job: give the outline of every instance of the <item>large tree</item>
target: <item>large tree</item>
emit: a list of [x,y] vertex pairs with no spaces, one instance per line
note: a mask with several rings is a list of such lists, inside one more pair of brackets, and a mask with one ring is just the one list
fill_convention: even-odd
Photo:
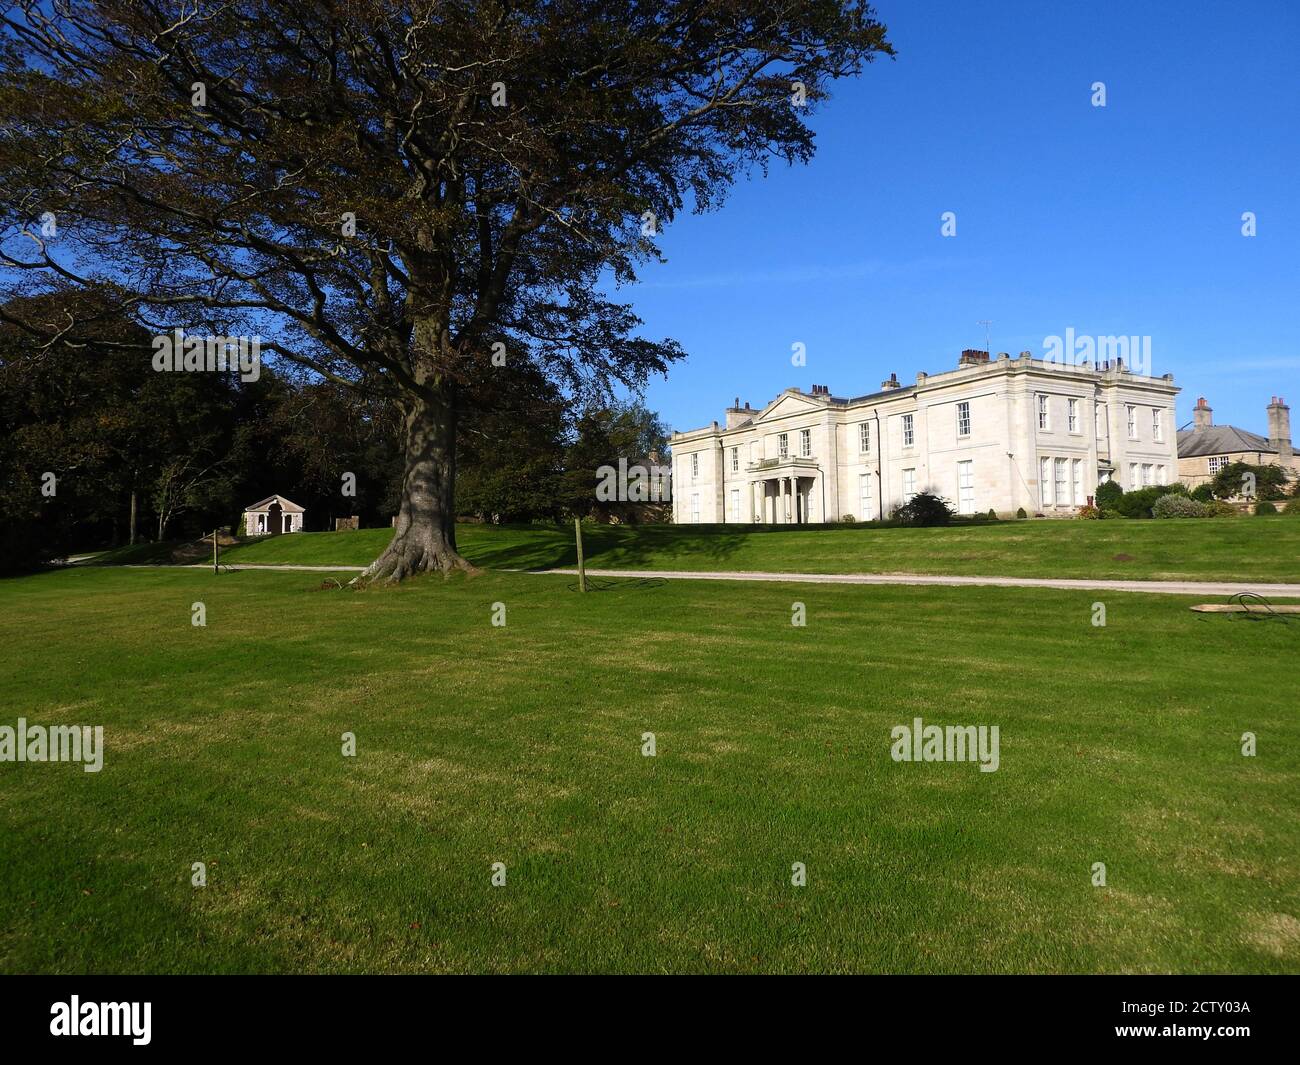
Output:
[[505,357],[532,361],[569,391],[604,390],[617,380],[635,388],[683,354],[676,342],[640,339],[636,315],[608,295],[609,283],[633,282],[637,266],[656,255],[655,237],[685,207],[712,209],[738,174],[772,160],[805,161],[814,151],[806,116],[826,95],[828,83],[893,50],[869,6],[836,0],[382,0],[21,0],[3,15],[0,49],[0,270],[10,289],[109,282],[146,328],[263,336],[262,348],[331,380],[389,396],[402,412],[405,468],[396,536],[368,573],[372,578],[467,566],[455,548],[454,499],[456,421],[464,394],[480,388]]

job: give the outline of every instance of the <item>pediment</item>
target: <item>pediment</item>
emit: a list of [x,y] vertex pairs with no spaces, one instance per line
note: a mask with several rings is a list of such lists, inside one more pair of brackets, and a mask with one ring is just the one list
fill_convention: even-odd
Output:
[[793,415],[823,410],[823,404],[797,393],[783,393],[762,410],[755,419],[756,423]]

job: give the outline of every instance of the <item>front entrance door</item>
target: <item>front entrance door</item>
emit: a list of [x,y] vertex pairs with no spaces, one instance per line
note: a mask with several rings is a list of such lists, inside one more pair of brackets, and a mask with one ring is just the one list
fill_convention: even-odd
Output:
[[271,503],[268,509],[268,528],[272,535],[283,533],[282,507],[277,501]]

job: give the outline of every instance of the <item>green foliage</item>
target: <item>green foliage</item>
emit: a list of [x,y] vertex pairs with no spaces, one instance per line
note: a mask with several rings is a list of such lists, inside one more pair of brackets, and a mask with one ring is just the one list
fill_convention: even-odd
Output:
[[1261,501],[1256,506],[1254,512],[1256,516],[1261,516],[1276,515],[1278,511],[1274,503],[1267,501]]
[[1098,485],[1095,494],[1095,504],[1103,510],[1115,508],[1120,498],[1124,493],[1121,485],[1117,481],[1111,480]]
[[561,509],[565,513],[592,517],[597,520],[634,524],[668,519],[671,507],[666,502],[647,500],[599,499],[596,488],[603,479],[600,471],[605,467],[618,471],[622,459],[632,481],[632,467],[641,467],[648,478],[657,468],[667,470],[672,465],[667,450],[668,430],[658,415],[638,400],[622,405],[589,407],[578,418],[572,442],[565,452],[560,494]]
[[1300,498],[1294,498],[1288,501],[1283,509],[1283,513],[1289,515],[1300,515]]
[[1075,516],[1077,519],[1088,520],[1100,520],[1103,516],[1101,509],[1094,505],[1085,504],[1079,508]]
[[1151,485],[1129,492],[1121,492],[1113,507],[1122,516],[1128,518],[1150,518],[1152,514],[1152,507],[1157,500],[1164,496],[1173,494],[1184,495],[1186,491],[1183,485],[1175,483],[1171,485]]
[[1212,509],[1210,505],[1180,493],[1170,493],[1157,498],[1152,506],[1152,516],[1159,519],[1180,518],[1199,518],[1212,516]]
[[1028,515],[1022,506],[1016,510],[1016,519],[1027,519]]
[[924,527],[948,525],[954,516],[954,512],[944,499],[928,492],[919,492],[909,502],[898,507],[893,514],[893,519],[903,526]]
[[1191,497],[1196,500],[1207,503],[1210,503],[1215,499],[1212,486],[1209,482],[1197,485],[1190,493]]
[[1235,461],[1219,470],[1211,483],[1213,494],[1219,499],[1237,499],[1248,494],[1246,486],[1250,475],[1254,477],[1254,498],[1262,500],[1276,500],[1285,498],[1287,482],[1285,471],[1279,465],[1256,465]]
[[542,518],[553,520],[563,516],[562,483],[567,434],[571,431],[562,393],[542,372],[521,359],[498,368],[490,390],[480,389],[458,427],[458,470],[455,499],[457,513],[493,523],[526,521]]
[[990,508],[987,514],[988,520],[993,521],[997,521],[997,516],[996,511],[992,508]]

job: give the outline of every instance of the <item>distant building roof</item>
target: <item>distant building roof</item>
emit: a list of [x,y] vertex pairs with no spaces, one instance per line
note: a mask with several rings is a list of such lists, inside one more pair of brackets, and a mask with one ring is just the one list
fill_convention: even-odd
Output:
[[1216,455],[1244,452],[1257,452],[1277,454],[1277,450],[1266,437],[1231,425],[1222,425],[1196,430],[1184,430],[1177,433],[1177,450],[1180,458]]
[[279,501],[282,511],[293,513],[306,513],[304,508],[280,495],[274,495],[245,508],[245,512],[253,513],[267,511],[272,503]]

